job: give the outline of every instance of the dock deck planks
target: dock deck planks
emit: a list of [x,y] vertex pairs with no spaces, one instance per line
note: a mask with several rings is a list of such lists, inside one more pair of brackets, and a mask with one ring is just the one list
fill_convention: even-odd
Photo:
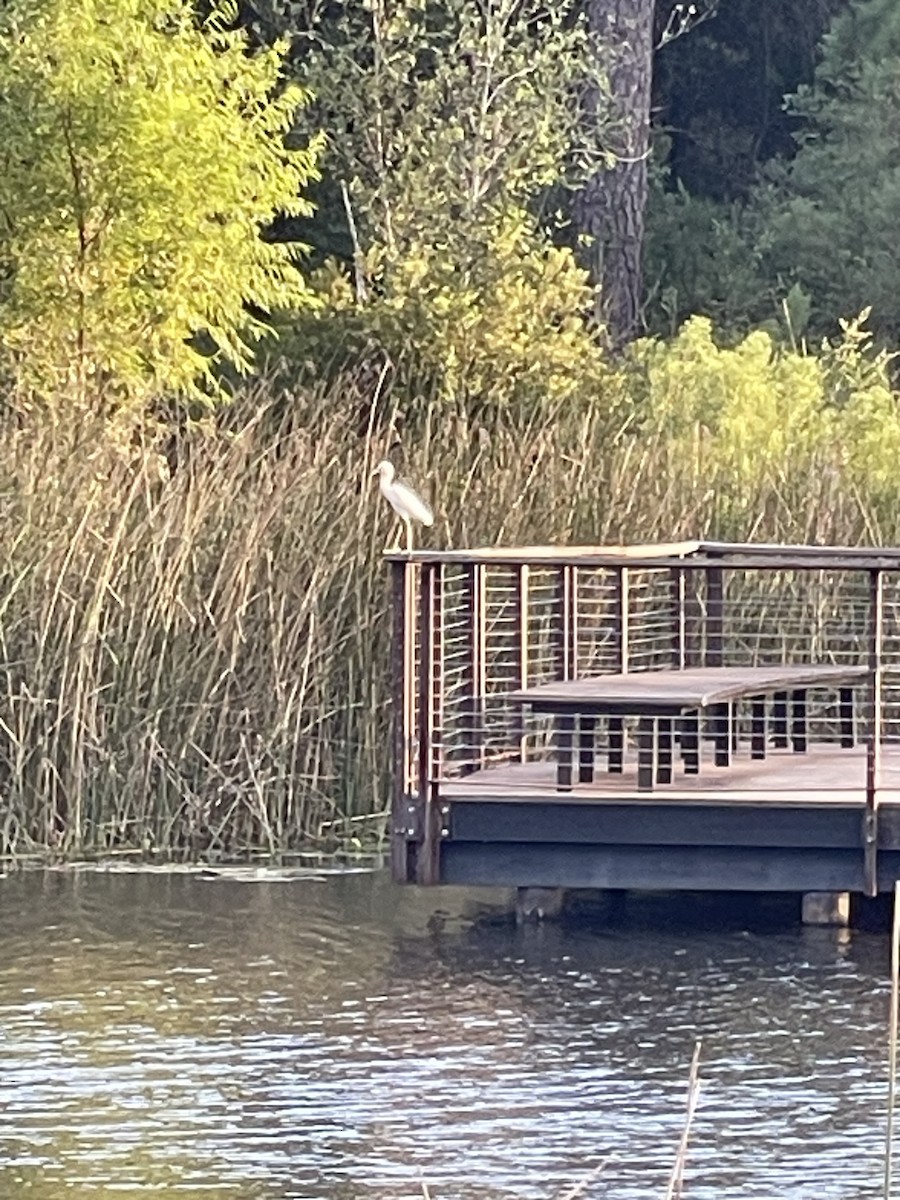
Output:
[[[593,783],[577,784],[571,792],[560,793],[556,787],[556,764],[552,760],[491,765],[463,777],[442,781],[439,794],[449,800],[485,799],[559,803],[584,801],[624,803],[694,803],[817,806],[834,803],[864,807],[866,795],[866,749],[862,746],[849,750],[834,744],[811,744],[803,756],[787,751],[774,751],[763,761],[737,756],[727,769],[708,764],[699,775],[687,775],[676,765],[673,783],[650,792],[637,790],[637,760],[627,756],[623,775],[598,773]],[[881,786],[878,791],[879,806],[900,803],[900,745],[887,745],[882,749]]]

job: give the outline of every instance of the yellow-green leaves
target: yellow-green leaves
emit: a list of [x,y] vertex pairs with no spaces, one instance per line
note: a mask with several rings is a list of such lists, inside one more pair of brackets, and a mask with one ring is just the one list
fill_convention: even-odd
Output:
[[[730,521],[752,509],[753,496],[798,494],[797,481],[805,480],[809,488],[803,502],[816,493],[811,482],[829,474],[856,488],[873,503],[895,494],[896,464],[900,455],[900,405],[890,383],[888,355],[874,352],[858,321],[845,323],[842,338],[834,344],[825,343],[815,352],[776,343],[768,333],[756,330],[733,347],[718,345],[709,319],[695,316],[668,342],[647,339],[634,345],[631,358],[640,371],[631,377],[632,387],[642,379],[644,431],[654,431],[669,450],[673,474],[689,473],[697,490],[706,485],[716,488],[719,519]],[[732,535],[749,536],[753,529],[729,526]]]
[[252,343],[274,311],[299,309],[311,301],[290,247],[265,241],[259,234],[280,213],[300,215],[309,211],[301,191],[316,172],[317,143],[289,152],[283,141],[307,95],[281,83],[282,46],[250,54],[244,35],[227,31],[219,8],[202,30],[181,0],[119,0],[112,6],[84,0],[13,0],[0,16],[0,353],[22,382],[49,400],[65,396],[135,408],[165,390],[200,394],[219,362],[244,370],[252,361]]

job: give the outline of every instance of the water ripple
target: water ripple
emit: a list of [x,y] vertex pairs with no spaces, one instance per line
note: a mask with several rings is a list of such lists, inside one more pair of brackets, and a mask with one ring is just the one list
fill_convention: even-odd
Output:
[[687,1069],[695,1038],[703,1038],[702,1089],[687,1169],[692,1200],[804,1199],[853,1200],[880,1195],[887,998],[885,939],[863,934],[844,940],[789,925],[763,932],[674,923],[650,906],[617,929],[559,928],[522,932],[483,913],[498,897],[394,889],[381,875],[328,876],[275,882],[132,874],[123,876],[57,873],[0,879],[0,1196],[54,1200],[64,1192],[318,1200],[420,1198],[423,1177],[436,1197],[544,1199],[559,1195],[609,1155],[601,1194],[628,1200],[663,1194],[683,1118]]

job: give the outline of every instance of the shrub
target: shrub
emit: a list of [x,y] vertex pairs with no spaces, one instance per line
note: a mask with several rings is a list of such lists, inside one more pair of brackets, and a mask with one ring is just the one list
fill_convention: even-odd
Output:
[[268,244],[259,234],[276,213],[308,211],[300,192],[315,171],[315,146],[288,151],[283,138],[305,96],[300,88],[280,86],[281,51],[278,47],[250,54],[243,34],[225,31],[218,6],[202,28],[196,27],[190,6],[174,0],[126,0],[98,8],[91,0],[12,0],[0,12],[0,212],[0,341],[7,368],[44,396],[139,405],[163,391],[198,392],[197,380],[209,382],[217,362],[247,368],[253,340],[265,327],[267,314],[311,302],[289,246]]

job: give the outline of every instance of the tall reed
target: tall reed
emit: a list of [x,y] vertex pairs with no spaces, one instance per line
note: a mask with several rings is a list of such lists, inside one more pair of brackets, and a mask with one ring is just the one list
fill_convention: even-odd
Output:
[[48,852],[71,856],[126,850],[192,855],[274,854],[332,843],[384,814],[388,785],[387,588],[381,554],[391,521],[370,477],[373,465],[388,452],[436,504],[432,545],[635,540],[707,535],[849,542],[896,533],[826,463],[785,461],[780,474],[740,486],[702,458],[702,433],[694,456],[645,421],[639,433],[611,417],[614,407],[471,415],[423,404],[414,423],[404,422],[370,377],[359,372],[318,387],[287,389],[271,381],[244,392],[210,430],[181,434],[164,456],[154,442],[112,440],[88,422],[30,421],[0,431],[3,536],[0,549],[0,854],[6,858]]

